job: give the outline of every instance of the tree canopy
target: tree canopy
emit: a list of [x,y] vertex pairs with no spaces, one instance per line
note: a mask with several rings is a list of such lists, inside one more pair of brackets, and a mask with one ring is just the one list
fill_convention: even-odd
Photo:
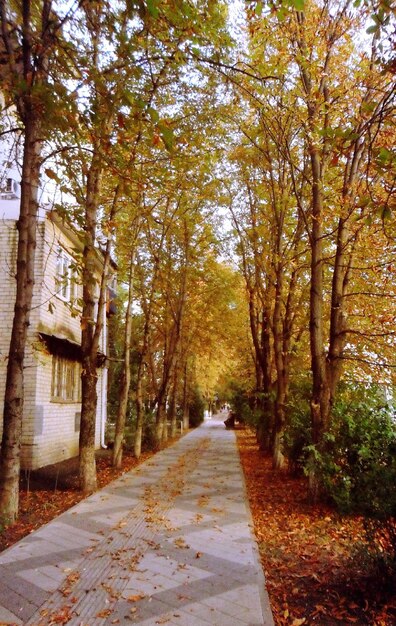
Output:
[[[395,363],[395,140],[394,22],[388,4],[325,0],[250,2],[232,7],[225,1],[74,2],[67,11],[48,0],[7,4],[0,1],[2,24],[0,56],[6,108],[13,107],[24,146],[18,280],[22,281],[16,313],[16,331],[28,323],[29,297],[35,276],[22,274],[34,259],[37,198],[34,194],[42,175],[53,187],[55,208],[83,234],[84,252],[76,261],[83,287],[82,310],[83,397],[80,441],[81,485],[86,492],[96,488],[93,429],[96,404],[97,355],[111,259],[117,264],[120,304],[113,348],[114,363],[123,363],[118,406],[114,462],[119,464],[126,423],[134,430],[136,456],[148,436],[160,447],[180,418],[184,420],[200,399],[207,408],[231,400],[256,427],[261,447],[270,451],[277,468],[291,460],[295,427],[293,404],[304,387],[304,441],[298,461],[306,464],[313,496],[321,491],[320,462],[326,457],[339,415],[339,403],[346,385],[383,386],[393,394]],[[20,344],[7,390],[18,380],[18,397],[7,400],[2,448],[3,470],[2,498],[12,519],[16,512],[15,471],[22,415],[24,340]],[[94,259],[98,245],[104,252],[103,273],[98,290]],[[27,221],[29,246],[23,243],[23,224]]]

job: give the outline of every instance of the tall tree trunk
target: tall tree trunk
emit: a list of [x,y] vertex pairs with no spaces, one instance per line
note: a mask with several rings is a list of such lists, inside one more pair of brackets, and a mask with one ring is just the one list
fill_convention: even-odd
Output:
[[[339,218],[337,232],[337,243],[332,282],[329,345],[327,363],[327,375],[329,383],[329,393],[330,411],[334,403],[338,383],[342,373],[342,357],[347,341],[347,332],[345,299],[348,289],[352,262],[356,245],[361,229],[358,229],[353,233],[348,225],[357,192],[356,188],[361,161],[366,149],[366,145],[362,138],[362,129],[361,124],[357,129],[354,148],[349,155],[345,166],[344,181],[342,196],[342,205],[345,213]],[[371,90],[367,94],[367,100]]]
[[156,443],[156,447],[159,449],[161,445],[167,438],[167,431],[166,408],[166,395],[165,390],[160,394],[158,400],[158,404],[156,416],[156,429],[155,433]]
[[[92,172],[93,176],[93,185],[86,187],[92,191],[87,196],[86,219],[86,243],[83,254],[83,307],[81,320],[82,330],[82,340],[81,344],[82,358],[82,405],[81,410],[79,475],[81,489],[85,492],[90,492],[96,489],[95,432],[97,409],[98,352],[100,340],[105,322],[107,284],[111,257],[111,237],[107,240],[99,283],[99,293],[97,297],[98,271],[97,266],[98,260],[95,247],[95,234],[101,172],[94,167]],[[105,352],[108,347],[104,346]]]
[[[16,296],[7,367],[3,415],[3,429],[0,464],[0,510],[7,521],[13,522],[18,515],[20,459],[24,394],[24,361],[34,284],[34,272],[38,210],[38,193],[44,123],[48,123],[51,113],[47,106],[52,89],[48,84],[48,61],[57,44],[60,25],[54,17],[50,0],[35,3],[25,0],[10,8],[4,0],[0,0],[0,44],[3,54],[0,76],[6,91],[15,105],[23,127],[24,150],[23,155],[20,212],[17,224],[18,236],[16,279]],[[71,17],[66,15],[63,24]],[[16,36],[17,31],[22,35]]]
[[137,376],[136,393],[136,399],[135,403],[136,409],[136,427],[134,443],[134,454],[137,459],[139,459],[141,455],[144,413],[143,394],[143,390],[142,386],[143,382],[143,369],[144,365],[142,356],[139,361]]
[[[283,467],[284,461],[282,450],[282,437],[286,422],[286,407],[288,399],[289,390],[290,364],[291,357],[290,353],[292,334],[294,324],[295,306],[295,294],[299,270],[295,266],[292,270],[288,284],[288,288],[283,319],[281,319],[277,309],[281,308],[276,304],[274,310],[274,351],[276,354],[275,359],[277,371],[277,392],[275,406],[275,410],[277,417],[277,422],[280,426],[278,433],[276,433],[274,445],[274,466],[277,468]],[[304,223],[300,212],[295,235],[293,248],[294,256],[297,256],[301,243],[300,241],[304,226]],[[281,296],[280,288],[279,292]]]
[[172,439],[176,436],[177,424],[177,406],[178,384],[178,378],[179,374],[177,364],[176,364],[174,368],[172,386],[172,390],[170,400],[169,412],[168,416],[170,423],[170,435]]
[[134,271],[134,250],[132,250],[130,263],[129,276],[128,299],[125,315],[124,342],[123,359],[122,367],[119,403],[118,404],[112,462],[115,467],[120,468],[122,464],[123,445],[126,417],[131,377],[130,359],[132,332],[132,309],[133,293]]
[[269,312],[266,308],[263,308],[262,314],[261,343],[259,355],[260,363],[263,377],[262,378],[263,383],[262,390],[261,413],[257,429],[257,440],[261,450],[271,451],[273,443],[274,433],[274,421],[272,391],[271,359],[270,325]]
[[283,454],[282,445],[283,434],[285,422],[285,412],[286,390],[287,383],[284,363],[286,356],[283,351],[283,328],[281,316],[281,298],[282,294],[283,278],[282,274],[283,270],[279,263],[277,270],[277,274],[275,300],[273,318],[273,336],[274,356],[276,372],[276,391],[274,405],[274,429],[273,452],[273,464],[274,468],[278,469],[282,468],[285,462],[285,458]]
[[182,406],[183,424],[183,429],[189,429],[189,394],[188,367],[187,358],[184,365],[183,388]]
[[[310,344],[312,377],[313,381],[310,407],[312,438],[313,445],[317,448],[321,447],[323,436],[329,417],[329,391],[326,370],[323,321],[323,202],[321,148],[316,139],[319,121],[318,96],[325,94],[326,80],[321,81],[321,94],[313,93],[314,89],[310,72],[310,66],[307,62],[308,56],[305,26],[305,14],[301,11],[296,11],[297,38],[300,57],[299,62],[303,87],[306,94],[308,151],[310,164],[312,189],[311,196],[311,230],[310,234],[311,252],[310,314]],[[315,461],[312,456],[309,478],[310,493],[313,499],[317,499],[319,487]],[[325,119],[327,112],[327,106],[325,112]]]
[[[310,299],[310,332],[311,362],[313,382],[311,401],[311,411],[312,441],[314,446],[321,448],[323,436],[329,420],[330,394],[326,372],[326,365],[323,328],[323,266],[322,193],[320,171],[320,156],[317,148],[311,143],[310,154],[312,173],[312,225],[311,248],[311,276]],[[318,497],[318,491],[319,487],[314,462],[312,462],[309,478],[311,496],[315,499]]]
[[145,412],[143,398],[143,378],[145,361],[148,349],[149,337],[151,318],[151,313],[152,299],[151,297],[149,305],[145,312],[145,320],[143,336],[143,343],[141,352],[139,356],[136,389],[136,427],[134,443],[134,453],[136,458],[140,458],[141,454],[144,416]]
[[14,522],[18,514],[19,500],[19,481],[24,392],[24,362],[34,283],[34,271],[38,206],[38,192],[41,144],[39,137],[41,125],[28,101],[25,113],[25,138],[22,176],[20,213],[17,225],[18,231],[17,265],[16,270],[16,296],[12,329],[8,359],[5,390],[0,466],[0,507],[2,518],[7,523]]
[[[84,204],[84,246],[82,262],[83,304],[81,320],[82,382],[82,398],[79,446],[79,467],[80,487],[85,492],[92,492],[97,488],[95,453],[95,431],[97,404],[97,362],[100,337],[104,321],[107,282],[111,248],[111,238],[107,239],[105,258],[101,270],[98,252],[96,248],[96,232],[98,215],[101,199],[101,184],[105,163],[105,158],[116,112],[119,94],[121,90],[120,80],[113,87],[112,94],[108,93],[108,86],[101,72],[101,54],[104,8],[98,3],[83,3],[82,7],[85,13],[87,31],[91,41],[92,73],[92,109],[95,113],[89,133],[92,140],[92,154],[86,180],[86,188]],[[117,191],[109,221],[110,225],[114,215],[117,197]],[[99,296],[97,294],[98,276],[101,272]]]
[[79,442],[79,466],[80,488],[85,492],[90,492],[97,489],[95,451],[95,431],[97,404],[97,346],[94,341],[95,335],[95,327],[99,319],[99,315],[95,316],[97,281],[97,260],[95,246],[97,211],[99,204],[101,169],[99,154],[96,149],[91,165],[87,181],[87,194],[85,212],[85,242],[83,254],[83,307],[81,321],[82,379],[82,395],[81,418]]

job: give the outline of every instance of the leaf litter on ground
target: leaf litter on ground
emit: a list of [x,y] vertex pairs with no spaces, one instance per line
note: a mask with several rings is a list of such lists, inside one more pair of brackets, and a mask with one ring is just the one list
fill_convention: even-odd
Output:
[[[0,552],[9,547],[24,537],[56,517],[73,506],[86,497],[79,489],[78,484],[78,465],[73,467],[64,484],[56,481],[56,474],[40,475],[40,479],[35,479],[33,473],[28,481],[24,472],[21,476],[20,503],[20,511],[18,520],[9,527],[0,529]],[[105,450],[97,460],[97,476],[99,489],[105,486],[126,472],[130,471],[155,454],[154,452],[144,452],[138,461],[130,452],[124,452],[122,468],[118,469],[111,466],[111,450]]]
[[244,471],[257,540],[276,626],[296,626],[317,624],[321,626],[345,626],[352,623],[361,626],[396,626],[396,589],[390,585],[381,586],[365,568],[358,549],[364,550],[366,538],[362,519],[357,516],[341,517],[329,506],[311,504],[308,499],[307,481],[305,477],[294,477],[286,472],[272,469],[272,459],[259,450],[254,433],[247,429],[236,431],[241,460]]

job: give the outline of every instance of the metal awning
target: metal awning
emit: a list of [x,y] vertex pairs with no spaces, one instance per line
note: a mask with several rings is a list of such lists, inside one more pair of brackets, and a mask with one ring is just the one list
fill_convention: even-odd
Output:
[[[82,356],[81,345],[68,339],[62,338],[55,335],[40,332],[39,337],[45,344],[50,354],[58,355],[68,359],[81,362],[82,360]],[[97,366],[100,367],[104,366],[106,359],[106,355],[103,353],[98,351],[97,356]]]

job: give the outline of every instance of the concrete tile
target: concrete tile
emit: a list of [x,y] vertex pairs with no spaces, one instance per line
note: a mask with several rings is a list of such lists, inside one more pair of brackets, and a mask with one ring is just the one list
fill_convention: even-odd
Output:
[[[65,604],[65,598],[58,589],[69,572],[77,568],[81,578],[72,585],[75,615],[68,623],[72,626],[106,626],[117,616],[122,624],[129,623],[150,626],[160,623],[183,626],[274,626],[251,531],[251,518],[245,502],[246,494],[233,432],[225,431],[223,424],[214,420],[188,434],[174,445],[81,503],[0,556],[0,577],[7,574],[12,588],[0,586],[0,609],[6,615],[15,614],[22,624],[38,625],[42,608],[53,611]],[[98,611],[106,606],[112,615],[98,617]],[[133,603],[127,598],[145,594],[143,599]],[[150,511],[146,510],[149,497]]]
[[32,570],[25,570],[19,573],[19,577],[47,592],[55,591],[59,586],[61,580],[50,577],[43,572],[37,569]]
[[3,626],[9,626],[7,625],[14,626],[23,626],[23,623],[21,619],[10,611],[4,608],[5,607],[0,607],[0,624]]

